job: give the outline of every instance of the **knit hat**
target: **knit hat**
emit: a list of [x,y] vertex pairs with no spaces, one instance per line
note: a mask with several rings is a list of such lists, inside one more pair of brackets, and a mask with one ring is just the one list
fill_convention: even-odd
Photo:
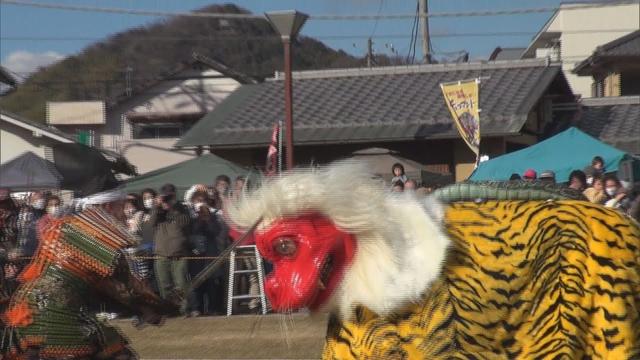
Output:
[[551,179],[555,179],[555,174],[553,171],[549,170],[546,170],[541,173],[539,178],[542,179],[546,179],[544,178]]
[[535,179],[537,178],[537,174],[535,170],[531,169],[528,169],[524,172],[523,177],[526,178],[531,179]]

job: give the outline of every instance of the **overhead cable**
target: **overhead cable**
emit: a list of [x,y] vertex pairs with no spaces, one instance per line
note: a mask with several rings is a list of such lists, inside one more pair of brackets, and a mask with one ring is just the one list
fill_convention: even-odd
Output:
[[[260,36],[248,35],[221,35],[213,34],[210,36],[169,36],[137,35],[130,37],[134,40],[152,41],[182,41],[186,40],[209,41],[239,40],[252,41],[261,41],[268,40],[281,41],[277,35],[264,35]],[[452,37],[493,37],[526,36],[534,35],[538,33],[537,31],[507,31],[503,32],[442,32],[430,33],[430,37],[439,37],[443,38]],[[8,36],[0,36],[0,40],[13,41],[84,41],[109,40],[111,37],[56,36],[35,35],[17,36],[10,35]],[[348,35],[346,34],[324,35],[311,36],[315,39],[330,40],[368,38],[391,39],[395,38],[402,39],[411,37],[411,34],[405,34],[398,33],[394,34],[380,34],[372,36],[363,34]],[[626,29],[605,29],[575,30],[563,31],[562,34],[616,33],[626,33],[639,30],[635,28],[628,28]]]
[[[225,19],[223,18],[253,20],[266,18],[262,15],[206,12],[177,12],[104,7],[83,6],[54,3],[45,3],[27,0],[0,0],[0,4],[62,10],[123,14],[149,16],[177,16]],[[470,11],[466,12],[431,12],[427,14],[419,14],[420,17],[466,17],[489,16],[515,15],[554,12],[560,7],[540,7],[538,8],[523,8],[504,10]],[[372,14],[353,14],[349,15],[331,14],[310,15],[310,20],[393,20],[412,19],[417,15],[412,14],[390,14],[386,15]],[[619,5],[638,4],[639,0],[618,0],[614,1],[580,4],[574,4],[562,7],[563,10],[577,10]]]

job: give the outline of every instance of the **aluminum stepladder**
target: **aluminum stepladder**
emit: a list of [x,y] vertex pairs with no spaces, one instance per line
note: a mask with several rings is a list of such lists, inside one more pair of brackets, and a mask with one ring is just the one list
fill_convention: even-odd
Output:
[[[247,299],[255,299],[259,298],[262,311],[262,315],[267,313],[267,305],[264,287],[264,269],[262,263],[262,259],[255,245],[246,245],[244,246],[239,246],[230,253],[229,262],[229,282],[228,291],[227,316],[232,315],[233,305],[234,300]],[[258,279],[259,293],[258,295],[245,294],[234,295],[235,278],[236,274],[257,274]],[[243,256],[255,256],[256,269],[252,269],[236,270],[236,254],[240,254]]]

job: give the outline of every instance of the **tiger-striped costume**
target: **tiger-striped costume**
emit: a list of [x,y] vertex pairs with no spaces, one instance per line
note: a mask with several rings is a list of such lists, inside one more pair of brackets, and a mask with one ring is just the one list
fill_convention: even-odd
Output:
[[613,210],[581,201],[556,200],[552,201],[488,201],[483,203],[465,202],[453,203],[447,207],[445,220],[447,231],[454,243],[441,276],[424,295],[423,301],[395,314],[382,318],[363,308],[358,308],[354,320],[342,321],[331,317],[323,359],[636,359],[640,358],[640,231],[638,224]]
[[245,229],[255,226],[254,239],[260,254],[275,265],[265,282],[265,289],[274,310],[283,311],[305,307],[315,310],[324,308],[332,313],[324,355],[324,359],[639,359],[640,231],[638,224],[612,209],[588,203],[579,191],[531,182],[462,183],[438,190],[436,196],[419,199],[409,193],[389,193],[369,174],[364,164],[344,162],[317,169],[300,169],[265,182],[259,189],[226,211],[233,223]]

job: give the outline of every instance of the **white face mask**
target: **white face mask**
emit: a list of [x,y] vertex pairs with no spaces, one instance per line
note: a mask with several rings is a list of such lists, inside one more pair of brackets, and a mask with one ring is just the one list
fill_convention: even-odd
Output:
[[36,209],[41,210],[45,207],[45,200],[43,199],[38,199],[33,203],[33,207]]
[[605,189],[606,193],[610,196],[614,196],[616,192],[617,188],[613,187],[609,187]]
[[126,208],[124,212],[127,217],[132,217],[134,215],[135,211],[135,209],[133,208]]
[[46,211],[47,211],[48,214],[55,217],[59,215],[60,213],[60,207],[58,206],[49,206]]
[[144,200],[144,207],[147,209],[151,209],[153,206],[153,199],[151,198],[149,198]]

